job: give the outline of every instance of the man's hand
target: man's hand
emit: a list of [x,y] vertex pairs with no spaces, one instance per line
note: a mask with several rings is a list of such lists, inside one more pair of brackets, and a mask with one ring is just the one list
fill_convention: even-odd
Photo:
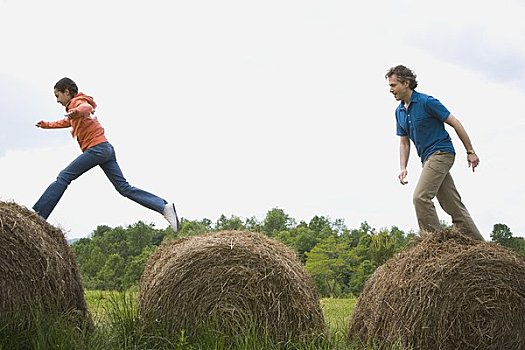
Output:
[[471,167],[472,167],[472,171],[474,172],[476,167],[478,166],[480,162],[479,158],[476,153],[472,153],[467,155],[468,162],[468,166]]
[[402,169],[404,170],[401,170],[401,172],[398,177],[400,182],[403,185],[405,185],[409,182],[405,180],[405,179],[408,173],[406,169]]

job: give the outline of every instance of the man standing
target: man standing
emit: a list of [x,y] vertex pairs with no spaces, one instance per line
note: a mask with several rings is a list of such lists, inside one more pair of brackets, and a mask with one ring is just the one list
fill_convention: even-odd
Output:
[[401,64],[388,70],[385,76],[389,83],[390,91],[400,103],[395,112],[397,124],[397,134],[400,138],[400,169],[399,180],[402,185],[406,185],[407,167],[410,151],[410,139],[414,144],[424,166],[419,180],[414,192],[413,201],[420,230],[431,231],[436,231],[441,227],[432,198],[437,197],[442,209],[451,216],[454,227],[476,239],[484,240],[463,203],[449,172],[455,160],[455,151],[450,137],[445,128],[444,122],[453,127],[465,147],[469,166],[474,171],[480,161],[472,146],[469,136],[459,120],[452,115],[438,100],[430,96],[414,91],[418,84],[414,72]]

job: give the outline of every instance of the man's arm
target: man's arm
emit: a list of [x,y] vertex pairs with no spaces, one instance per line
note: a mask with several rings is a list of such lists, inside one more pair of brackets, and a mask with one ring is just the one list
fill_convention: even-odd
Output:
[[450,114],[448,118],[444,121],[449,125],[454,128],[457,134],[464,146],[467,152],[468,166],[473,168],[472,169],[474,173],[476,167],[478,166],[480,161],[479,158],[474,151],[471,141],[466,131],[461,123],[457,118]]
[[400,181],[401,184],[404,185],[408,183],[405,179],[407,175],[407,168],[410,152],[410,140],[408,136],[401,136],[400,139],[400,173],[398,177]]

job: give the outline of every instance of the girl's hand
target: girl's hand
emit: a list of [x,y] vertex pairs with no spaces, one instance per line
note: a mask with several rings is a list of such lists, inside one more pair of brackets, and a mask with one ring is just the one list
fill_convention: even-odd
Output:
[[68,111],[66,115],[69,119],[72,119],[78,116],[79,113],[78,112],[76,109],[71,109],[73,110]]

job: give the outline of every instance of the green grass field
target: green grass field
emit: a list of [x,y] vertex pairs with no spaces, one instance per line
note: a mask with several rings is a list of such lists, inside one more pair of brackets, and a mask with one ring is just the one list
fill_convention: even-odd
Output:
[[48,349],[131,350],[218,350],[227,349],[248,350],[283,349],[306,350],[352,350],[357,349],[347,344],[346,337],[348,325],[356,300],[351,298],[347,299],[322,299],[321,304],[327,325],[327,331],[325,335],[308,342],[300,343],[272,344],[268,339],[263,339],[249,332],[235,339],[235,343],[231,345],[231,339],[226,341],[215,333],[196,339],[189,339],[184,333],[174,336],[167,337],[158,335],[146,334],[138,327],[137,292],[122,293],[98,291],[86,291],[86,300],[96,328],[92,331],[74,329],[63,319],[50,319],[44,315],[37,316],[32,324],[25,323],[24,330],[15,323],[13,328],[0,326],[0,350],[33,349],[44,350]]
[[[133,334],[134,322],[136,315],[136,293],[129,293],[125,294],[99,291],[86,291],[86,298],[90,312],[98,328],[106,329],[111,328],[121,328],[112,335],[128,334],[128,339],[120,339],[125,342],[142,341],[147,341],[143,334],[141,339],[132,339],[138,334]],[[356,302],[354,298],[340,299],[325,298],[321,300],[321,304],[327,325],[328,333],[323,341],[312,344],[295,344],[291,348],[289,343],[287,348],[302,349],[353,349],[346,344],[346,334],[351,315]],[[200,344],[195,344],[185,340],[183,335],[177,339],[171,341],[170,346],[175,349],[224,349],[218,344],[212,344],[214,339],[209,339]],[[237,345],[235,349],[260,349],[254,347],[256,340],[247,338],[245,347]],[[264,349],[283,348],[269,344],[257,345]],[[168,344],[157,344],[162,348]]]

